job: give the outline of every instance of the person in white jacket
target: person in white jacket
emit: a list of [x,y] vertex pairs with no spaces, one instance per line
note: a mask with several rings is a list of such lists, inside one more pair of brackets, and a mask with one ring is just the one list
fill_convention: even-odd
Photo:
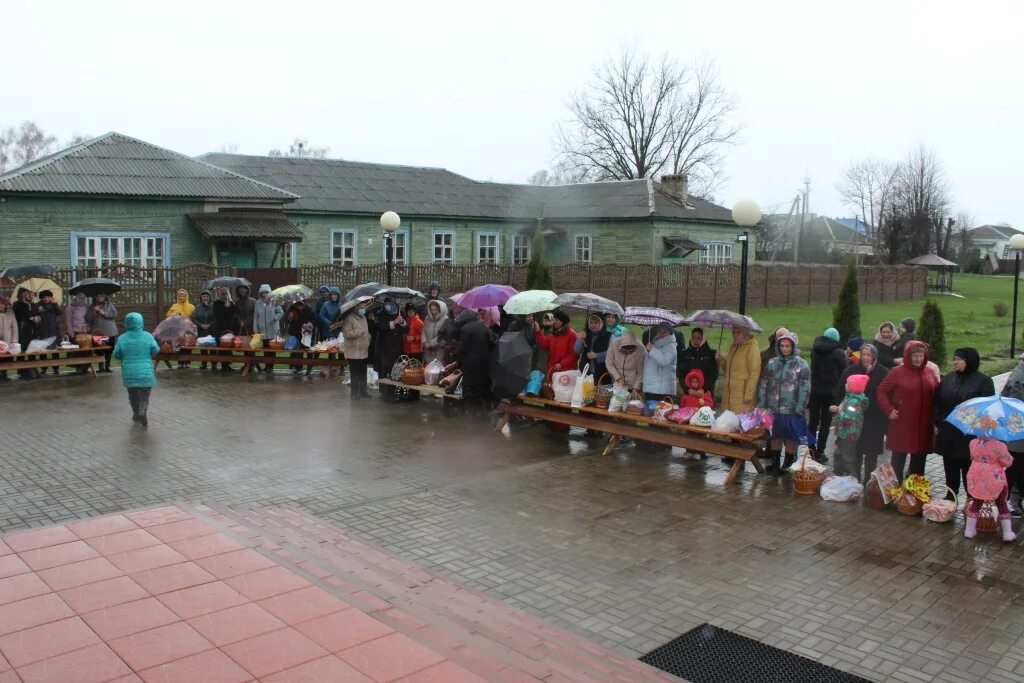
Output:
[[675,398],[676,392],[676,367],[677,359],[676,340],[671,326],[667,323],[659,323],[655,329],[655,339],[647,344],[647,357],[644,363],[643,382],[643,389],[648,400],[660,400],[667,396]]
[[[260,334],[263,338],[263,347],[266,348],[270,340],[280,337],[280,322],[284,314],[281,306],[267,303],[267,298],[271,290],[270,284],[261,284],[258,293],[258,298],[254,305],[253,322],[253,328],[254,334]],[[262,369],[257,371],[269,374],[273,372],[273,364],[266,364]]]

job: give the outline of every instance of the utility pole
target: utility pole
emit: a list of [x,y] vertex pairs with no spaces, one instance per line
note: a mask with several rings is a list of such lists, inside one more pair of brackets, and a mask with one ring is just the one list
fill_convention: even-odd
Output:
[[805,176],[805,188],[803,194],[803,203],[801,216],[798,233],[794,242],[793,261],[795,265],[799,265],[799,253],[800,243],[803,235],[808,209],[808,205],[810,178]]

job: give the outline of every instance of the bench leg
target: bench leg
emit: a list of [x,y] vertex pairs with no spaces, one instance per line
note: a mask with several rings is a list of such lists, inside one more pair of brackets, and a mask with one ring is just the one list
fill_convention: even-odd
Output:
[[242,369],[241,376],[244,377],[248,374],[251,367],[251,363],[245,362],[247,363],[243,363],[243,367]]
[[511,417],[511,413],[502,413],[501,417],[498,421],[494,429],[495,432],[501,432],[504,428],[509,422]]
[[97,375],[96,368],[94,364],[89,364],[88,369],[89,367],[89,371],[94,378],[98,376]]
[[756,454],[750,459],[755,468],[758,474],[765,474],[765,470],[763,466],[760,462],[758,454]]
[[615,434],[611,435],[603,452],[603,456],[607,456],[611,455],[616,445],[620,439],[619,435]]
[[736,477],[743,467],[746,461],[738,458],[735,458],[729,473],[723,483],[727,485],[732,484]]

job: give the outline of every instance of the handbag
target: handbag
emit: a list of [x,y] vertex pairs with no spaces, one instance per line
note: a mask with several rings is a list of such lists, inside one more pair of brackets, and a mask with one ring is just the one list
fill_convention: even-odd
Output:
[[392,381],[401,381],[401,376],[402,372],[409,363],[410,359],[407,355],[400,355],[392,367],[389,376]]

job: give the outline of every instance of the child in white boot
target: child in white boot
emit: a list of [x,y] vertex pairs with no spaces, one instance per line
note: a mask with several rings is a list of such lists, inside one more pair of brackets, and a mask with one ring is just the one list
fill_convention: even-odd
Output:
[[993,502],[998,512],[1002,530],[1002,538],[1006,543],[1015,540],[1016,536],[1012,529],[1012,520],[1007,502],[1009,490],[1004,470],[1014,462],[1005,444],[1000,441],[980,438],[976,438],[969,443],[971,464],[966,477],[966,487],[970,497],[966,510],[967,519],[964,535],[968,538],[974,538],[977,533],[977,515],[983,503],[987,501]]

